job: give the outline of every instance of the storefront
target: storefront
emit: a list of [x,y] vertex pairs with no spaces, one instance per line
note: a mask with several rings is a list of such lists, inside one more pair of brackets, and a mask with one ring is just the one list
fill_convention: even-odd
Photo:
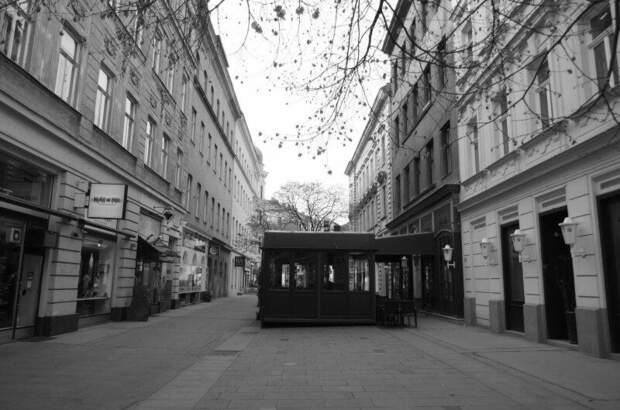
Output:
[[207,275],[207,254],[206,256],[207,239],[195,233],[186,232],[184,233],[183,244],[181,249],[182,255],[179,276],[179,285],[178,289],[180,306],[198,302],[202,300],[202,293],[206,291]]
[[29,163],[0,152],[0,342],[16,338],[34,335],[41,288],[46,251],[54,237],[48,233],[49,215],[46,211],[50,203],[53,178],[50,174]]
[[231,252],[224,246],[223,242],[213,239],[209,244],[209,254],[207,264],[209,272],[208,281],[208,289],[212,297],[223,297],[228,296],[228,274]]

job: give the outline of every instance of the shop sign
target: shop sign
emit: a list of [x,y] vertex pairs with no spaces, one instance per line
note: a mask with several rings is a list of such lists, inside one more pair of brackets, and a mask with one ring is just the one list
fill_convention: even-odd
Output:
[[123,184],[90,184],[90,191],[88,207],[88,218],[111,219],[124,219],[125,214],[127,190],[127,185]]
[[219,255],[219,248],[213,246],[209,248],[209,251],[210,255],[215,256]]
[[236,256],[234,259],[234,266],[237,267],[245,267],[245,257],[241,256]]
[[8,243],[21,243],[22,232],[21,228],[11,228],[10,231]]

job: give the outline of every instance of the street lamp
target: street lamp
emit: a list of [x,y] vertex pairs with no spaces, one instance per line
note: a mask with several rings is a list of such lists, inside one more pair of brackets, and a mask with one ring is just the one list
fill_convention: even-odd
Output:
[[558,224],[561,229],[563,238],[566,245],[570,246],[572,255],[577,256],[585,257],[587,255],[586,251],[582,248],[576,250],[574,249],[576,242],[576,230],[578,223],[573,221],[571,217],[566,217],[563,222]]
[[525,237],[527,236],[517,228],[510,236],[512,241],[514,250],[519,256],[519,262],[529,262],[529,256],[525,255],[525,259],[522,254],[524,249]]
[[446,263],[446,267],[450,268],[455,268],[455,262],[452,262],[453,250],[453,248],[448,244],[447,244],[442,248],[443,254],[443,256]]

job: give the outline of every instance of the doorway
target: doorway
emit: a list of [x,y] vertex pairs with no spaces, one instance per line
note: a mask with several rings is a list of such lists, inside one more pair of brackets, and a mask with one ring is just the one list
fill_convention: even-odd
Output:
[[603,257],[605,285],[612,352],[616,353],[620,353],[620,193],[599,200],[599,221],[601,229],[601,240]]
[[46,220],[28,216],[0,209],[0,332],[5,333],[0,337],[4,340],[18,337],[34,336],[35,322],[37,314],[43,265],[44,251],[43,243],[47,225]]
[[522,332],[524,331],[524,318],[523,314],[524,296],[523,273],[521,264],[518,255],[514,250],[510,235],[519,227],[518,223],[501,226],[501,239],[503,270],[504,288],[505,311],[506,329]]
[[542,252],[543,274],[544,293],[547,328],[547,337],[551,339],[567,339],[574,344],[578,342],[577,337],[575,313],[575,304],[576,306],[572,259],[569,246],[565,245],[559,225],[568,215],[567,210],[564,208],[540,215],[540,236]]

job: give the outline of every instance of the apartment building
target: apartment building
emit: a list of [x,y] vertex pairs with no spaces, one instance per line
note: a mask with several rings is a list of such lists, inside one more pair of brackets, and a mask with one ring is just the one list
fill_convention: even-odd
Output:
[[413,294],[424,310],[455,317],[463,317],[462,267],[460,263],[445,263],[442,250],[447,246],[451,249],[454,260],[460,260],[461,248],[459,215],[456,208],[459,198],[458,156],[455,142],[456,116],[453,109],[454,97],[454,71],[451,64],[453,56],[449,2],[425,1],[399,1],[381,49],[391,59],[391,97],[389,111],[392,154],[392,218],[386,225],[392,235],[425,232],[434,232],[436,252],[432,255],[414,255],[412,265],[403,269],[413,269]]
[[618,113],[618,47],[613,45],[613,34],[617,29],[618,5],[615,1],[545,2],[498,2],[460,1],[453,12],[456,48],[467,51],[460,55],[462,69],[458,70],[457,91],[459,102],[458,138],[461,182],[461,198],[458,209],[461,214],[466,323],[485,325],[498,332],[508,330],[518,332],[535,341],[562,340],[578,345],[583,352],[599,356],[620,352],[620,258],[620,169]]
[[[148,3],[149,9],[125,10],[116,2],[87,1],[30,10],[30,1],[7,5],[0,16],[0,284],[0,337],[4,340],[25,336],[58,334],[104,320],[145,319],[148,314],[198,300],[208,290],[215,296],[226,295],[226,283],[232,264],[231,230],[234,124],[242,116],[228,77],[225,53],[207,18],[198,32],[171,17],[159,25],[150,24],[147,15],[171,13],[167,2]],[[197,12],[189,7],[185,12],[190,16]]]

